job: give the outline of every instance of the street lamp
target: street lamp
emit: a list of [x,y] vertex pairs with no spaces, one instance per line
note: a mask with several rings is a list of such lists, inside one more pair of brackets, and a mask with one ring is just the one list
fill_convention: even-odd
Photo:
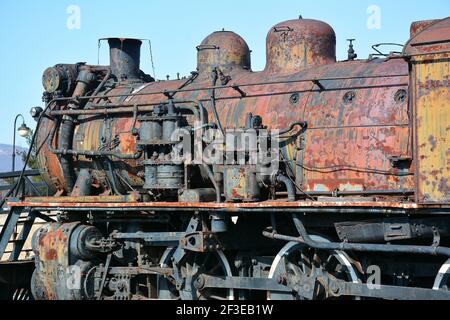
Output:
[[[26,126],[25,121],[25,120],[22,114],[18,114],[15,118],[14,125],[13,143],[12,162],[12,172],[16,171],[15,170],[15,165],[16,147],[15,148],[16,141],[16,131],[17,131],[21,137],[25,137],[28,136],[31,130],[30,128]],[[16,130],[18,117],[22,118],[22,125]]]

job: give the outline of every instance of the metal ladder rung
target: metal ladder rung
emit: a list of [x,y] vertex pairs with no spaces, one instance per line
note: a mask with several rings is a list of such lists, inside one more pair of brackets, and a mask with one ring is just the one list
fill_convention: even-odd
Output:
[[23,239],[14,239],[16,240],[11,240],[7,243],[22,243],[26,242],[26,238],[25,240]]
[[13,247],[9,257],[9,261],[15,261],[19,258],[20,254],[23,250],[23,247],[29,235],[33,225],[35,218],[35,214],[31,211],[28,212],[28,216],[26,219],[26,221],[21,223],[22,229],[17,239],[11,240],[11,237],[15,234],[16,228],[21,218],[22,213],[24,208],[19,207],[15,207],[10,211],[3,227],[0,232],[0,261],[2,258],[6,251],[7,246],[12,243]]

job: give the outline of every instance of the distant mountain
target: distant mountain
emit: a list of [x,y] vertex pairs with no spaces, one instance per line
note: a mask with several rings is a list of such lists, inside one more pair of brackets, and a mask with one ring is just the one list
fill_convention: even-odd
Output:
[[[2,144],[0,144],[0,172],[8,172],[12,170],[12,153],[13,149],[12,145]],[[23,162],[21,156],[16,153],[15,164],[15,170],[17,171],[22,169],[23,167]],[[20,147],[16,147],[16,152],[19,151],[25,151],[28,149]]]

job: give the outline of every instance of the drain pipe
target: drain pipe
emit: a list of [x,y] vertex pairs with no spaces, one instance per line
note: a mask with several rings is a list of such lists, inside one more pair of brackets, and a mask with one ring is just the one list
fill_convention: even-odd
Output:
[[288,201],[291,202],[295,202],[296,200],[296,194],[294,185],[290,179],[284,175],[280,174],[279,174],[276,179],[276,181],[285,185],[287,190],[288,196]]

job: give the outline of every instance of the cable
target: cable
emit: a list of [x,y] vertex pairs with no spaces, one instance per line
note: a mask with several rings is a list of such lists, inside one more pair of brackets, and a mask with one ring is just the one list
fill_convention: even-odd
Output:
[[148,40],[149,44],[150,55],[152,67],[153,75],[155,81],[157,81],[155,68],[154,61],[153,57],[152,48],[151,40]]
[[107,173],[106,175],[109,181],[110,179],[110,184],[112,187],[112,189],[116,195],[123,195],[120,191],[118,187],[117,187],[115,171],[113,170],[111,162],[113,161],[108,157],[106,157],[106,161],[110,175],[109,178]]
[[345,165],[332,166],[328,167],[317,167],[313,168],[307,167],[301,164],[296,163],[296,165],[308,171],[312,172],[325,173],[323,174],[330,173],[334,173],[340,171],[352,171],[360,173],[378,174],[383,175],[403,177],[404,176],[413,176],[413,173],[395,173],[387,171],[380,170],[369,168],[362,168]]
[[131,189],[129,190],[134,192],[136,190],[120,175],[122,174],[116,173],[116,176],[129,188]]

